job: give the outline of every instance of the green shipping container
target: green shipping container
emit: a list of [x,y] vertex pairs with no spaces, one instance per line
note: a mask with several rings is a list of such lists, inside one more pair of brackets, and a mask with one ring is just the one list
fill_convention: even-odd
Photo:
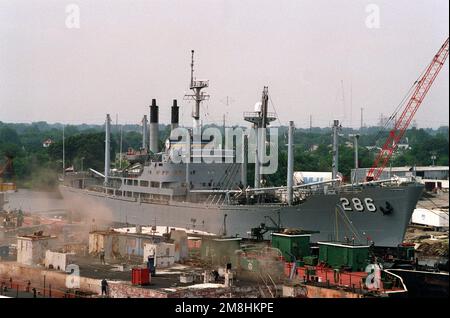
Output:
[[325,263],[330,266],[334,268],[349,267],[353,271],[364,271],[365,268],[368,262],[369,254],[369,246],[361,245],[351,245],[338,242],[318,242],[319,248],[319,261]]
[[272,233],[272,247],[277,248],[281,251],[284,258],[289,262],[293,262],[295,255],[295,260],[299,260],[305,256],[310,255],[310,240],[311,234],[292,234]]

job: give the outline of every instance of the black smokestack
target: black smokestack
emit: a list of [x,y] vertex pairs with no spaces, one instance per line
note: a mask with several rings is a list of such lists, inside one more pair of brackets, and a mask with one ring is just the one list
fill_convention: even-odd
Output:
[[172,130],[178,127],[179,121],[179,108],[177,105],[177,101],[175,98],[173,101],[173,104],[171,108],[171,128]]
[[150,107],[150,149],[153,153],[157,153],[158,151],[159,135],[159,111],[158,107],[159,108],[156,104],[156,99],[152,99],[152,103]]
[[152,99],[152,103],[150,107],[150,123],[159,123],[159,108],[156,104],[156,99]]

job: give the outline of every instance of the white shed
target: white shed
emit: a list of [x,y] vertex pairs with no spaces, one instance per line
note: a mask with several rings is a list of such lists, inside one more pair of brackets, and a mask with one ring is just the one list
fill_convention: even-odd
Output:
[[149,256],[155,256],[155,264],[157,268],[163,268],[168,267],[174,264],[175,260],[175,244],[162,242],[158,243],[144,243],[144,249],[143,262],[147,262]]
[[411,221],[412,223],[440,228],[447,229],[449,228],[449,216],[448,212],[446,212],[439,210],[431,210],[422,208],[418,208],[414,210]]
[[45,235],[39,234],[19,236],[17,240],[17,262],[27,265],[32,265],[43,264],[45,259],[45,255],[46,251],[56,247],[56,236]]

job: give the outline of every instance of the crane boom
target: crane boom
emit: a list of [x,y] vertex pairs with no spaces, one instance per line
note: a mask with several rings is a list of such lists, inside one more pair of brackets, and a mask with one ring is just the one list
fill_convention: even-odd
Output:
[[449,39],[448,37],[437,53],[421,78],[415,82],[416,86],[414,90],[398,120],[396,121],[385,142],[368,173],[367,178],[368,181],[377,180],[380,176],[390,159],[398,144],[402,138],[410,123],[442,67],[449,53]]

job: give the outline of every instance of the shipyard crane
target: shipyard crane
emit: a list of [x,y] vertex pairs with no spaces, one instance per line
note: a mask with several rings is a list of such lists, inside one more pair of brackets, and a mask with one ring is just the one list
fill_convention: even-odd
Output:
[[447,38],[421,77],[414,84],[412,93],[405,103],[401,114],[398,120],[394,124],[382,148],[378,154],[366,177],[367,181],[377,180],[383,171],[400,141],[414,116],[421,104],[446,60],[449,52],[449,38]]

